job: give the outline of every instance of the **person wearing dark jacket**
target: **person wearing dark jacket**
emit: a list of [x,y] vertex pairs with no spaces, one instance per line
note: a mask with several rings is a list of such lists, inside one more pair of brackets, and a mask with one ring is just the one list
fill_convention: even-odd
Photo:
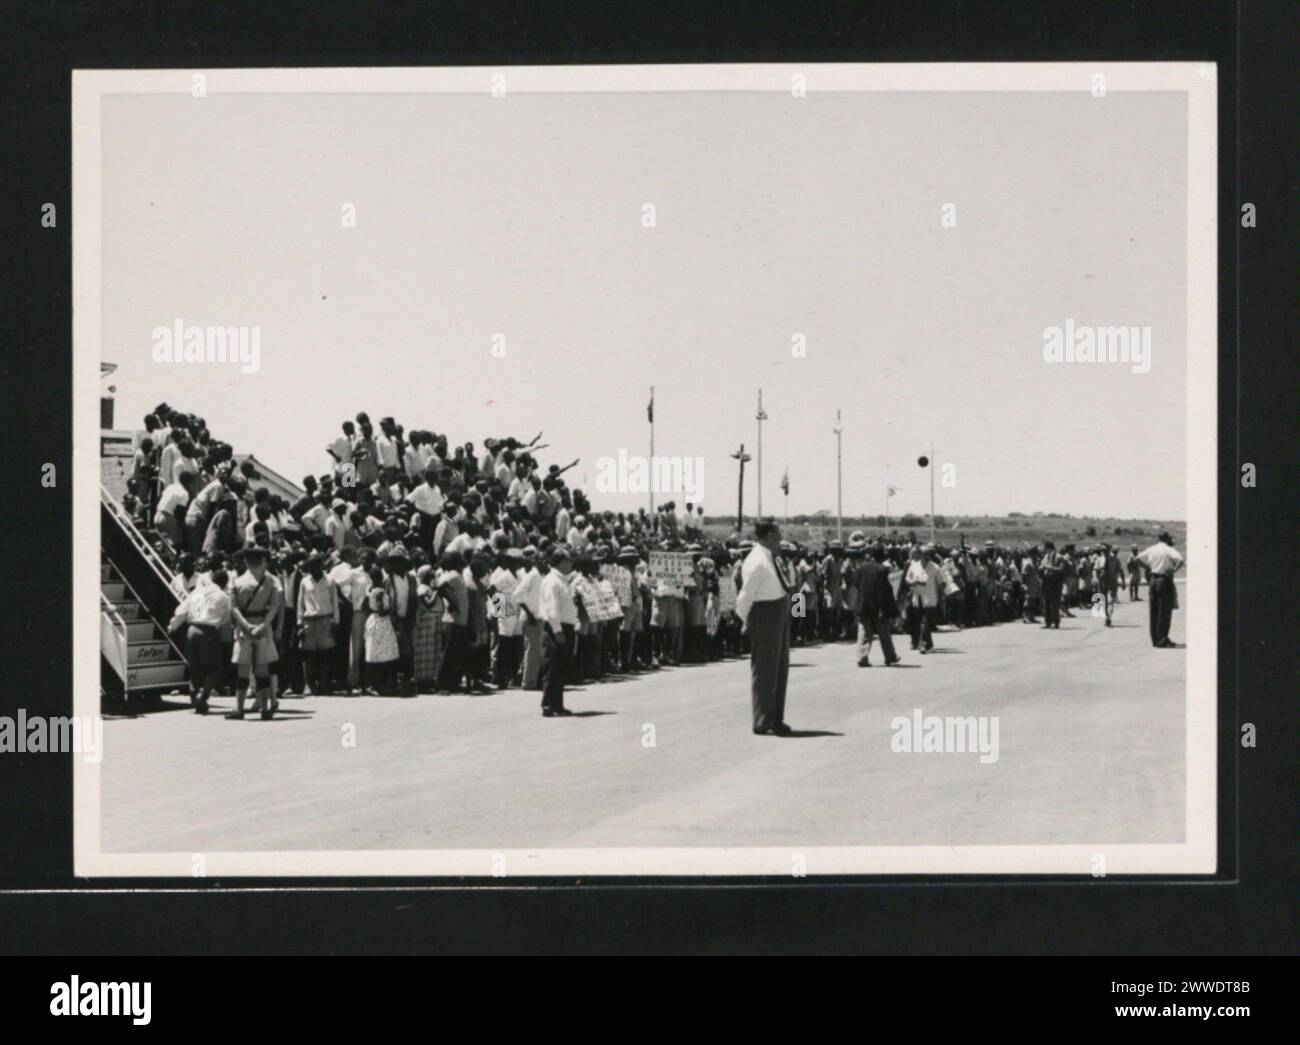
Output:
[[853,609],[858,621],[857,634],[857,662],[859,667],[870,667],[869,656],[873,635],[878,634],[887,667],[902,660],[894,650],[889,622],[899,614],[889,576],[890,571],[884,564],[884,548],[877,544],[871,548],[869,555],[858,568],[855,584],[855,603]]

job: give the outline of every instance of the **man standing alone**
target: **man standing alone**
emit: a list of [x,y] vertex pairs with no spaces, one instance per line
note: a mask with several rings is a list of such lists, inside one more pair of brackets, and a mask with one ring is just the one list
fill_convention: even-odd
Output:
[[751,638],[751,696],[754,733],[785,736],[792,732],[783,720],[789,667],[790,620],[790,589],[777,564],[776,558],[780,545],[780,529],[774,521],[766,519],[755,524],[755,545],[744,561],[741,573],[742,585],[736,602],[736,611]]
[[1174,549],[1172,536],[1162,531],[1156,543],[1146,549],[1138,556],[1139,560],[1149,571],[1149,587],[1148,591],[1150,632],[1153,648],[1175,648],[1175,644],[1169,639],[1172,612],[1177,606],[1177,599],[1174,576],[1184,562],[1183,557]]
[[1051,540],[1044,540],[1044,552],[1039,565],[1039,571],[1042,578],[1044,610],[1044,629],[1055,628],[1059,630],[1061,611],[1061,598],[1064,579],[1064,566]]

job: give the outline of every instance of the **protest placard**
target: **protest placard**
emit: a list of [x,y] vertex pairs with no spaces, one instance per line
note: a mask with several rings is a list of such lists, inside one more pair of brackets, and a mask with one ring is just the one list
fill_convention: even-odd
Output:
[[718,577],[719,593],[719,608],[722,613],[730,612],[735,610],[737,594],[735,579],[729,575],[722,575]]

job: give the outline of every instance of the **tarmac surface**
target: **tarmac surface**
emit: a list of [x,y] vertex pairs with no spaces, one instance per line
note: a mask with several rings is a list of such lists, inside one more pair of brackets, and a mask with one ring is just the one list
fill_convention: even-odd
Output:
[[[1184,835],[1184,649],[1158,650],[1149,645],[1146,602],[1118,606],[1113,629],[1083,610],[1051,632],[1021,622],[936,634],[936,651],[923,657],[895,636],[903,665],[885,669],[877,644],[870,669],[859,669],[849,642],[793,649],[786,717],[794,737],[755,736],[750,727],[748,661],[672,668],[568,690],[572,718],[542,718],[539,693],[514,689],[477,696],[285,698],[274,722],[224,720],[233,698],[214,698],[212,715],[201,718],[174,697],[161,712],[106,720],[101,794],[103,852],[134,852],[664,846],[919,845],[1179,842]],[[912,721],[918,708],[922,717],[985,716],[985,741],[997,717],[997,761],[973,751],[893,751],[897,717]],[[1172,637],[1183,642],[1183,610],[1174,614]]]

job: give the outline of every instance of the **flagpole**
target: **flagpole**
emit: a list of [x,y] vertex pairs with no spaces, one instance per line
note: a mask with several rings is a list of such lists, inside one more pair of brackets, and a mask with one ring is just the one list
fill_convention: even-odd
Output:
[[762,392],[760,387],[758,393],[757,430],[757,460],[756,464],[757,474],[757,518],[762,519],[763,515],[762,508],[762,424],[764,417],[762,406]]
[[654,487],[655,464],[654,460],[655,454],[654,421],[654,386],[651,386],[649,415],[650,427],[650,457],[649,466],[650,470],[649,495],[649,512],[652,521],[655,509],[654,502]]
[[834,431],[837,438],[837,539],[842,541],[843,537],[842,530],[842,435],[841,412],[837,409],[836,425]]

